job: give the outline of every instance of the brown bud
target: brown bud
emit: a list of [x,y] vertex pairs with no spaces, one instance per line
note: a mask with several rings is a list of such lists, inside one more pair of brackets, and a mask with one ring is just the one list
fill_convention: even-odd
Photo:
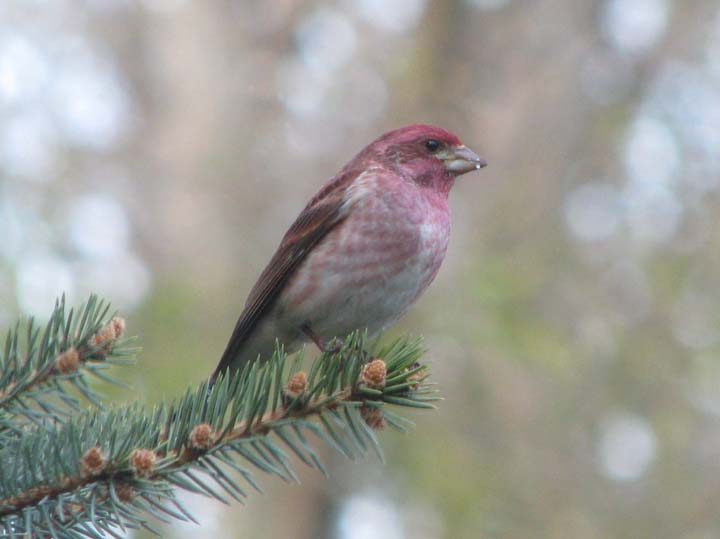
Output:
[[112,327],[114,339],[118,339],[124,334],[126,326],[126,321],[121,317],[113,317],[108,325]]
[[364,366],[361,375],[361,381],[364,382],[368,386],[375,389],[380,389],[385,386],[386,376],[386,367],[385,362],[381,359],[377,358],[374,359]]
[[308,382],[306,373],[302,371],[298,371],[291,376],[287,383],[285,387],[286,391],[294,397],[303,392],[307,387]]
[[362,406],[360,409],[361,416],[367,425],[374,430],[380,430],[384,429],[386,425],[383,412],[380,408],[368,406]]
[[129,484],[125,482],[115,483],[114,486],[115,492],[119,500],[126,503],[133,503],[135,495],[135,491],[133,487]]
[[142,448],[135,448],[130,456],[130,463],[136,474],[143,477],[147,477],[151,475],[157,458],[155,452],[151,450]]
[[58,355],[55,361],[55,366],[58,372],[62,374],[69,374],[75,372],[79,366],[80,360],[77,350],[73,347],[72,347]]
[[115,330],[110,322],[101,328],[100,330],[91,337],[91,344],[97,346],[106,345],[110,345],[115,338]]
[[189,440],[191,448],[199,450],[206,450],[213,446],[215,439],[215,435],[211,426],[206,423],[202,423],[195,426],[190,434]]
[[98,446],[92,446],[83,455],[81,459],[81,464],[82,470],[85,475],[96,475],[103,471],[107,463],[106,457]]

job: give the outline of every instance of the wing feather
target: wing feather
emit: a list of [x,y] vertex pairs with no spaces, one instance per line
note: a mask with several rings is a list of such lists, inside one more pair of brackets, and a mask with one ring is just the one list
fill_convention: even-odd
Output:
[[310,252],[330,231],[347,217],[349,209],[347,202],[347,189],[350,183],[361,174],[362,170],[350,170],[343,171],[329,182],[310,202],[300,214],[283,238],[277,250],[250,293],[224,352],[212,378],[232,366],[238,367],[251,358],[241,358],[243,346],[259,323],[268,312],[291,277]]

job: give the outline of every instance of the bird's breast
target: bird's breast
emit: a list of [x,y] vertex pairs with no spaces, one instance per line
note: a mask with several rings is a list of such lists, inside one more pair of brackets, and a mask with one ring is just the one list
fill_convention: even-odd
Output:
[[306,259],[294,275],[280,301],[280,307],[300,318],[299,323],[308,323],[320,335],[330,337],[367,327],[373,333],[396,320],[417,298],[435,277],[445,256],[449,238],[450,216],[445,197],[429,189],[423,188],[399,178],[371,177],[350,187],[348,201],[350,205],[348,217],[327,235]]

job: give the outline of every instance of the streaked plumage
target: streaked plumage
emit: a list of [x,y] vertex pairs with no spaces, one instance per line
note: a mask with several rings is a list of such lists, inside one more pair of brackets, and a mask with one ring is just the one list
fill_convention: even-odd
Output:
[[450,219],[447,197],[456,176],[483,166],[484,162],[469,150],[451,133],[435,126],[411,125],[385,134],[365,148],[318,192],[292,225],[250,294],[214,376],[229,367],[235,368],[258,357],[270,357],[277,339],[291,352],[312,337],[324,344],[336,336],[341,337],[356,329],[366,329],[372,334],[396,321],[428,286],[438,272],[448,246]]

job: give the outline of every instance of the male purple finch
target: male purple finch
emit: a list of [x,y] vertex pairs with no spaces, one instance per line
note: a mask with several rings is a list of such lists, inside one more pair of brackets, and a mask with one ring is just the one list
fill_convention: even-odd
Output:
[[213,377],[229,368],[236,369],[258,357],[269,358],[277,339],[289,353],[310,339],[322,350],[334,337],[341,337],[357,329],[366,329],[372,334],[392,324],[413,304],[435,277],[445,256],[449,238],[450,216],[447,198],[457,176],[484,167],[486,162],[469,149],[453,134],[439,127],[427,125],[409,125],[384,134],[361,151],[336,175],[327,182],[305,207],[283,238],[277,250],[251,292]]

